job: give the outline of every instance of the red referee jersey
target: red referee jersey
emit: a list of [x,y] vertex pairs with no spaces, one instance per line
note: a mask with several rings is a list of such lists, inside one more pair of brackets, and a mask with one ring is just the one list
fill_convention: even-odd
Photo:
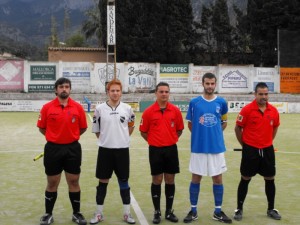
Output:
[[147,140],[149,145],[158,147],[169,146],[173,145],[177,143],[178,139],[177,131],[180,131],[184,129],[184,125],[182,115],[179,109],[174,105],[168,102],[166,109],[162,112],[157,102],[150,106],[144,111],[139,129],[141,132],[148,133],[148,138]]
[[63,107],[60,104],[58,98],[56,98],[49,102],[42,107],[37,124],[37,128],[38,127],[42,129],[46,129],[45,137],[47,141],[52,142],[58,144],[68,144],[73,142],[79,140],[80,136],[80,129],[87,128],[87,124],[86,117],[83,107],[78,103],[69,97],[67,106]]
[[263,148],[271,146],[273,142],[273,134],[274,128],[278,127],[280,124],[279,114],[277,109],[269,103],[268,104],[263,114],[259,109],[255,99],[249,104],[242,108],[242,109],[236,120],[237,125],[243,128],[242,137],[242,141],[248,145],[258,148]]

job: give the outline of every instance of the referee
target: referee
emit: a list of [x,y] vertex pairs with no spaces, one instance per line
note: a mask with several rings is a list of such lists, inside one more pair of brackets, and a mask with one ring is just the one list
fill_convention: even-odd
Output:
[[161,186],[163,179],[165,182],[166,207],[165,218],[166,219],[172,222],[178,222],[178,217],[174,214],[172,209],[175,192],[175,174],[180,172],[177,146],[176,144],[184,129],[184,125],[182,115],[179,108],[169,102],[170,91],[169,84],[164,82],[159,82],[155,88],[156,102],[144,111],[139,129],[142,137],[149,143],[149,158],[152,178],[151,191],[152,199],[155,210],[153,221],[154,224],[159,224],[161,221],[160,198],[161,194]]
[[38,129],[45,137],[47,142],[44,148],[44,162],[45,172],[47,176],[47,184],[45,192],[45,213],[40,220],[40,225],[52,224],[54,221],[52,213],[57,197],[57,191],[61,178],[61,174],[64,169],[65,175],[69,190],[69,196],[73,210],[72,221],[81,225],[85,225],[86,221],[84,217],[80,212],[80,188],[79,181],[81,169],[82,151],[80,143],[78,141],[81,135],[86,131],[87,127],[86,115],[82,106],[69,97],[71,90],[71,81],[66,78],[59,78],[55,83],[55,93],[57,97],[43,106],[40,112],[37,124]]
[[265,193],[268,201],[267,216],[276,220],[280,220],[281,216],[278,211],[279,210],[274,209],[276,188],[275,187],[275,176],[276,172],[275,161],[275,156],[273,144],[273,139],[275,138],[280,122],[279,113],[275,107],[268,103],[268,88],[267,84],[263,82],[259,82],[255,88],[255,99],[249,104],[243,107],[236,120],[235,132],[237,139],[242,146],[242,158],[240,167],[241,177],[237,193],[237,208],[234,213],[234,219],[238,221],[242,220],[243,214],[243,206],[248,190],[248,186],[252,177],[256,175],[257,173],[264,177],[265,183]]

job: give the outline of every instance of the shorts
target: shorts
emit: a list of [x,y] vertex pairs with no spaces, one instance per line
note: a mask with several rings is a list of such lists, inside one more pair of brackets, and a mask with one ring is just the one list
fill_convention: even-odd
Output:
[[81,170],[82,151],[80,143],[76,141],[70,144],[56,144],[51,142],[47,142],[44,149],[44,163],[45,171],[46,175],[51,176],[60,174],[63,170],[68,173],[73,174],[80,174]]
[[174,174],[179,173],[180,171],[179,166],[179,162],[177,145],[175,144],[176,145],[161,147],[149,146],[149,158],[151,173],[152,176],[158,175],[163,173]]
[[252,177],[256,175],[257,173],[265,177],[271,177],[275,176],[276,172],[275,163],[275,156],[274,149],[273,145],[270,146],[266,148],[260,149],[250,146],[246,144],[243,144],[242,154],[242,158],[240,168],[241,175],[248,177]]
[[129,148],[120,148],[116,149],[110,148],[99,147],[98,152],[97,164],[96,169],[96,177],[99,179],[109,179],[113,176],[112,175],[114,171],[118,179],[129,179],[130,158],[129,157]]
[[227,169],[224,153],[213,154],[203,153],[191,153],[189,168],[190,172],[197,175],[204,176],[216,176],[221,174],[228,170]]

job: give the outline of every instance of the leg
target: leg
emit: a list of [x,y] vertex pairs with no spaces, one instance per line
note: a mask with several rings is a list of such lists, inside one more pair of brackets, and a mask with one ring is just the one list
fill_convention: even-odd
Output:
[[48,214],[52,214],[53,210],[57,197],[57,191],[60,181],[61,177],[61,173],[57,175],[51,176],[47,176],[47,185],[45,193],[45,203],[46,213]]
[[265,181],[265,191],[267,198],[268,202],[268,206],[267,215],[272,218],[276,220],[280,220],[281,219],[281,215],[279,214],[278,210],[274,209],[275,199],[276,189],[275,184],[274,177],[264,177]]
[[160,204],[161,192],[161,185],[163,178],[163,174],[158,174],[160,175],[152,175],[151,193],[153,205],[154,205],[155,212],[154,213],[153,223],[155,224],[159,224],[161,220]]
[[170,221],[173,222],[178,222],[178,218],[176,216],[173,212],[175,210],[172,210],[175,193],[175,174],[164,173],[165,185],[166,206],[165,218]]
[[221,212],[221,208],[223,199],[224,188],[222,182],[222,174],[220,174],[212,177],[213,183],[213,190],[215,205],[215,213],[219,213]]
[[220,174],[212,177],[213,183],[213,191],[215,204],[215,208],[213,216],[213,219],[224,223],[232,223],[232,220],[221,210],[223,198],[224,188],[222,181],[222,174]]

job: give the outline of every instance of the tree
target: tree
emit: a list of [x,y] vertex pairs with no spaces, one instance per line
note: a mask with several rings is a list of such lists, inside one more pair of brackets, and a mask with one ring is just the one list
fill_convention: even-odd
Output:
[[67,42],[65,41],[69,38],[70,32],[70,26],[71,24],[70,19],[69,10],[66,6],[64,13],[64,42]]
[[86,46],[84,36],[82,34],[78,33],[79,34],[75,34],[71,36],[71,37],[66,40],[66,46],[69,47],[84,47]]
[[212,13],[212,31],[214,38],[216,42],[217,56],[217,63],[222,63],[223,59],[228,59],[231,54],[232,42],[231,40],[232,36],[232,26],[230,25],[230,21],[229,19],[227,2],[224,0],[217,0],[213,8]]
[[[96,0],[95,1],[95,6],[90,9],[86,12],[87,20],[85,20],[82,26],[82,30],[85,35],[85,37],[87,40],[93,38],[95,35],[98,41],[98,45],[99,47],[103,47],[106,45],[103,45],[102,25],[100,16],[100,12],[98,7],[96,7]],[[101,2],[107,2],[103,0],[99,0],[99,5],[100,3]]]
[[59,42],[57,32],[57,24],[56,19],[52,14],[51,19],[51,36],[50,41],[51,39],[51,44],[49,44],[53,47],[57,47],[59,44]]

